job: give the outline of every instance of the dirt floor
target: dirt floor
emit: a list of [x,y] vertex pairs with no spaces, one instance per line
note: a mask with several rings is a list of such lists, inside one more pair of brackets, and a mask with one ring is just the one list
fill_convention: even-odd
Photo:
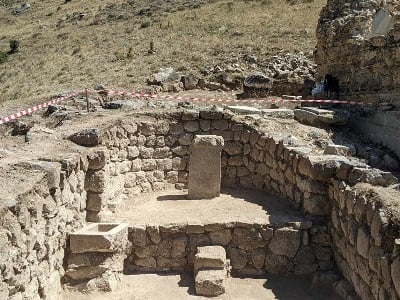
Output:
[[185,224],[201,224],[237,222],[266,224],[270,223],[277,224],[284,224],[288,222],[293,222],[304,221],[305,217],[299,212],[292,208],[288,200],[266,194],[261,192],[250,190],[235,190],[229,189],[223,191],[220,197],[204,200],[186,200],[187,191],[172,190],[143,194],[127,199],[120,203],[112,219],[119,222],[127,222],[132,225],[157,224],[157,225],[174,223]]
[[226,293],[218,297],[210,298],[195,296],[193,282],[193,277],[189,274],[176,274],[146,274],[124,275],[122,281],[116,291],[111,293],[95,294],[83,294],[76,292],[65,291],[63,294],[63,300],[129,300],[179,300],[188,299],[255,300],[270,300],[274,299],[287,300],[330,300],[341,299],[331,289],[327,288],[311,289],[312,278],[308,276],[269,276],[265,278],[259,278],[255,279],[247,278],[228,278],[226,286]]

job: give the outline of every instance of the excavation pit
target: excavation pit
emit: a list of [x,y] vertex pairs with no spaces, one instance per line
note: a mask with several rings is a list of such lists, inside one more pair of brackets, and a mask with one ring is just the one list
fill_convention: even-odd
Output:
[[[105,123],[100,124],[95,120],[83,130],[81,123],[70,127],[57,139],[63,142],[54,154],[37,153],[37,157],[12,165],[18,153],[23,156],[25,148],[9,154],[10,165],[1,169],[2,186],[7,193],[2,219],[6,227],[0,234],[0,242],[6,241],[9,250],[26,242],[27,248],[34,260],[29,266],[32,274],[40,269],[48,270],[37,279],[44,287],[41,293],[54,300],[63,283],[64,289],[84,287],[80,292],[91,292],[90,298],[102,299],[97,291],[106,292],[105,299],[125,299],[132,294],[142,299],[163,299],[163,295],[177,295],[175,299],[189,299],[194,296],[194,260],[200,246],[219,246],[224,248],[232,276],[226,280],[225,294],[220,299],[271,299],[287,296],[278,288],[280,284],[299,298],[319,299],[311,291],[311,282],[323,285],[323,290],[333,287],[344,300],[357,294],[369,299],[380,291],[361,289],[378,270],[378,263],[384,263],[394,271],[384,278],[376,277],[374,282],[389,281],[382,293],[396,293],[399,259],[391,254],[397,248],[395,231],[383,225],[386,219],[397,225],[398,192],[387,186],[395,182],[394,176],[388,172],[372,168],[347,152],[345,156],[324,154],[320,141],[329,140],[326,130],[301,124],[292,119],[273,120],[268,117],[233,116],[228,112],[213,110],[185,110],[151,115],[129,114],[117,119],[110,115]],[[217,198],[192,200],[188,196],[190,172],[191,146],[196,135],[212,135],[224,137],[220,166],[222,188]],[[76,145],[64,138],[80,132],[95,132],[94,138],[99,146],[91,147]],[[21,179],[20,174],[31,174],[21,190],[18,185],[9,186],[9,178]],[[22,294],[28,298],[38,290],[33,280]],[[10,265],[21,267],[25,256],[14,255]],[[71,292],[63,298],[85,299],[86,295]],[[297,279],[306,278],[307,284],[295,289]],[[13,294],[15,280],[11,276],[7,282]],[[43,138],[31,146],[49,143],[49,139]],[[119,223],[126,223],[120,232],[113,234]],[[10,236],[21,237],[17,245]],[[190,283],[181,283],[183,277],[190,278]],[[44,233],[45,239],[37,238],[39,232]],[[356,265],[348,257],[356,257]],[[81,138],[87,138],[85,134],[76,134]],[[286,282],[287,276],[296,280]]]

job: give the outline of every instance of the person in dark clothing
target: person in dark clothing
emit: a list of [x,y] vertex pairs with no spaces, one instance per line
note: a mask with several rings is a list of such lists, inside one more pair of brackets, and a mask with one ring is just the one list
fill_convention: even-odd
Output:
[[334,94],[335,92],[335,99],[339,99],[340,97],[340,93],[339,80],[331,74],[327,74],[325,75],[324,84],[324,89],[325,97],[327,98],[331,98],[333,92]]
[[303,86],[302,99],[307,99],[308,96],[311,95],[312,90],[315,88],[316,84],[317,83],[313,80],[308,78],[304,80]]

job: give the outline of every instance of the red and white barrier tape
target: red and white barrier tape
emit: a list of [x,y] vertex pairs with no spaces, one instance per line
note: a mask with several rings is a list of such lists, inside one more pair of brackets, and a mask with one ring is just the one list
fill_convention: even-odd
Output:
[[[105,91],[107,96],[122,96],[127,97],[148,98],[165,100],[169,100],[177,102],[183,101],[227,103],[243,104],[250,103],[250,104],[257,103],[261,104],[264,103],[274,103],[278,102],[283,103],[291,102],[298,103],[316,103],[337,104],[360,105],[374,105],[373,103],[369,103],[353,101],[335,100],[311,99],[275,99],[271,98],[265,99],[246,99],[216,98],[180,96],[170,95],[164,95],[143,93],[122,91],[106,89]],[[64,96],[58,97],[41,104],[23,110],[0,119],[0,125],[10,122],[25,115],[29,115],[36,111],[40,110],[49,106],[50,105],[72,98],[87,92],[95,92],[100,93],[104,91],[85,89],[81,91],[70,93]]]
[[20,111],[21,112],[15,113],[0,119],[0,125],[10,122],[16,119],[25,115],[29,115],[36,111],[40,110],[49,106],[49,105],[57,103],[77,96],[77,95],[81,93],[82,92],[72,92],[72,93],[52,99],[46,102]]
[[313,99],[270,99],[272,98],[264,99],[245,99],[217,98],[191,97],[185,96],[163,95],[132,92],[112,90],[106,89],[107,96],[116,96],[133,97],[142,98],[147,98],[167,100],[176,101],[186,101],[207,102],[230,103],[239,103],[243,104],[248,103],[273,103],[278,102],[285,103],[289,102],[300,103],[314,103],[337,104],[360,105],[374,105],[373,103],[359,102],[355,101],[335,100]]

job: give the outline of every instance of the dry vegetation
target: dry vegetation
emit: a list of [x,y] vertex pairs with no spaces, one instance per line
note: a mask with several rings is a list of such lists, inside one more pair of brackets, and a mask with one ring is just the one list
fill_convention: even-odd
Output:
[[[282,50],[307,52],[310,57],[315,44],[315,30],[320,9],[327,0],[315,0],[311,2],[291,5],[285,0],[253,1],[128,1],[117,0],[65,1],[45,0],[33,2],[28,10],[18,15],[12,15],[12,9],[19,6],[21,2],[3,1],[0,10],[0,50],[8,51],[11,38],[20,41],[20,51],[9,56],[6,62],[0,65],[0,104],[10,100],[20,105],[55,94],[101,83],[107,86],[115,86],[131,88],[144,85],[147,76],[161,67],[173,67],[177,70],[199,72],[215,65],[238,64],[246,64],[247,71],[262,70],[264,61],[272,54]],[[257,57],[256,63],[245,62],[248,56]],[[149,54],[150,42],[153,41],[155,53]]]

